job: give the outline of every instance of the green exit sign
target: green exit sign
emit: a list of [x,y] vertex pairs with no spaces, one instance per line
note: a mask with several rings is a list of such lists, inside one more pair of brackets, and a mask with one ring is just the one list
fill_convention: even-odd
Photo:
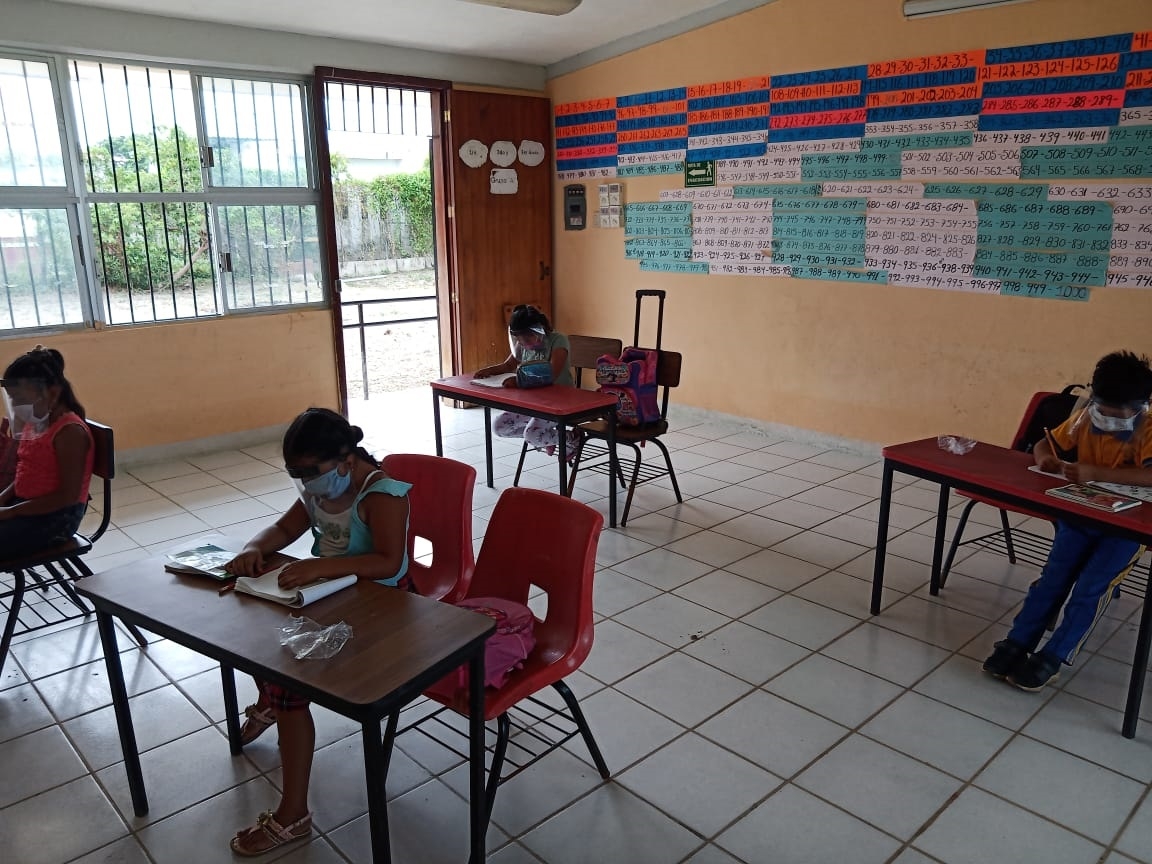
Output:
[[715,160],[706,160],[702,161],[685,161],[685,188],[715,186]]

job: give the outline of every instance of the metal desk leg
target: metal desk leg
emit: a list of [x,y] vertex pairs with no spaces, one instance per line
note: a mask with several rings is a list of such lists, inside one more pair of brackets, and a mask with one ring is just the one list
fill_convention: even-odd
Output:
[[222,663],[220,667],[224,703],[226,715],[226,724],[231,754],[235,756],[241,754],[243,747],[240,738],[241,727],[240,726],[235,677],[233,668]]
[[439,458],[443,456],[442,428],[441,424],[440,405],[440,395],[433,389],[433,405],[434,427],[436,454]]
[[1146,593],[1142,606],[1142,611],[1134,657],[1122,731],[1123,736],[1130,739],[1134,738],[1138,721],[1150,646],[1152,642],[1152,601]]
[[491,408],[487,405],[483,407],[484,412],[485,434],[485,449],[487,486],[494,489],[494,478],[493,453]]
[[469,772],[470,864],[481,864],[485,859],[485,839],[487,827],[487,801],[485,785],[484,665],[484,646],[482,642],[473,652],[469,662]]
[[940,489],[930,583],[930,594],[937,597],[940,592],[940,586],[941,568],[947,524],[947,518],[950,487],[942,482]]
[[382,742],[379,717],[366,719],[362,723],[362,734],[364,757],[364,767],[369,809],[368,813],[372,851],[373,864],[390,864],[391,860],[387,809],[385,749]]
[[560,495],[567,496],[568,483],[567,482],[567,450],[566,437],[567,431],[564,422],[557,422],[558,446],[557,450],[558,454],[560,491]]
[[889,461],[885,459],[883,467],[881,495],[879,501],[880,506],[878,517],[877,538],[875,551],[873,583],[870,611],[874,615],[880,612],[882,598],[883,578],[885,565],[887,534],[889,525],[891,498],[894,469]]
[[98,609],[95,613],[108,673],[108,677],[134,812],[139,817],[147,815],[149,809],[139,756],[116,638],[114,621],[109,614]]
[[616,408],[612,406],[609,410],[607,429],[607,445],[609,453],[609,518],[610,528],[617,528],[617,513],[616,482],[618,470],[618,460],[616,446],[616,437],[617,415]]

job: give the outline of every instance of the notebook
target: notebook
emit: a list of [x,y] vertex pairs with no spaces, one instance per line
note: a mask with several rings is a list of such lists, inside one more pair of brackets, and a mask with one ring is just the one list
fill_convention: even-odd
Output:
[[1138,506],[1143,502],[1136,499],[1130,498],[1097,488],[1093,486],[1073,484],[1047,489],[1046,494],[1055,497],[1081,504],[1097,509],[1112,512],[1118,512]]
[[[1121,496],[1152,503],[1152,486],[1140,486],[1099,481],[1089,481],[1088,485]],[[1027,470],[1047,476],[1059,479],[1066,479],[1063,474],[1041,470],[1038,465],[1030,465]]]
[[235,591],[297,608],[303,607],[346,588],[356,583],[357,576],[349,575],[327,580],[320,580],[304,587],[287,589],[279,587],[278,578],[281,571],[290,565],[286,564],[256,577],[240,577],[236,579]]
[[224,570],[224,565],[233,559],[238,553],[223,548],[214,544],[204,544],[188,549],[169,553],[165,570],[178,574],[206,576],[219,581],[225,581],[232,578],[232,575]]
[[482,386],[500,389],[503,388],[504,381],[510,378],[515,379],[517,374],[514,372],[489,377],[472,379],[471,383]]

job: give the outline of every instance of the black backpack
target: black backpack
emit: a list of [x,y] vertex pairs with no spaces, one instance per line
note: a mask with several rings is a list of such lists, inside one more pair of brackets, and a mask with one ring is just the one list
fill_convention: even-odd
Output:
[[[1072,384],[1067,386],[1059,393],[1049,395],[1040,400],[1030,418],[1021,440],[1017,442],[1017,448],[1030,454],[1037,443],[1045,438],[1045,429],[1053,430],[1067,420],[1082,394],[1077,392],[1086,389],[1084,385]],[[1065,452],[1055,454],[1066,461],[1076,461],[1075,451]]]

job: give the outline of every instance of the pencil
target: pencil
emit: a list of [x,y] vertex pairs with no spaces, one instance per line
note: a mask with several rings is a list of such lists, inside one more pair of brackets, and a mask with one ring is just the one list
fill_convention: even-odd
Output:
[[1052,435],[1047,427],[1044,427],[1045,438],[1051,450],[1054,457],[1058,459],[1061,459],[1062,448],[1057,445]]

